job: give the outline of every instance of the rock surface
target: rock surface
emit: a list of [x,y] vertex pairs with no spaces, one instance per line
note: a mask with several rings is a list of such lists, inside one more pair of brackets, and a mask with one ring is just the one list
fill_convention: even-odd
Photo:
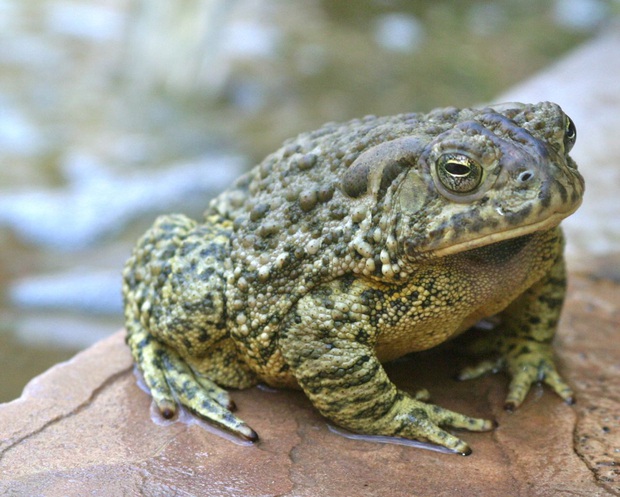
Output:
[[511,415],[502,410],[507,380],[502,374],[460,384],[450,378],[466,360],[456,345],[408,357],[389,366],[389,373],[402,388],[428,387],[437,403],[472,415],[496,418],[500,425],[494,432],[481,434],[462,433],[475,450],[469,458],[410,447],[351,439],[333,432],[300,392],[253,389],[233,393],[241,416],[261,434],[261,441],[253,446],[239,444],[195,422],[164,422],[150,412],[150,397],[137,386],[130,356],[120,332],[33,380],[19,399],[0,407],[0,495],[17,496],[145,495],[150,496],[317,496],[386,495],[537,496],[576,495],[593,496],[620,495],[620,344],[614,336],[620,326],[620,285],[612,281],[574,275],[557,343],[560,367],[577,392],[578,403],[571,407],[542,387],[536,387],[523,407]]
[[[620,34],[612,31],[574,53],[556,67],[509,93],[511,99],[559,101],[580,125],[579,145],[587,152],[576,158],[585,174],[590,194],[583,209],[590,217],[569,225],[569,232],[596,228],[595,246],[584,245],[574,248],[569,293],[556,344],[560,368],[577,393],[577,405],[567,406],[545,388],[535,388],[523,406],[512,415],[501,410],[508,380],[502,374],[460,384],[450,378],[467,361],[455,343],[390,364],[388,372],[399,386],[410,391],[426,386],[436,403],[475,416],[496,418],[500,427],[488,434],[461,433],[475,451],[467,458],[410,447],[347,438],[333,432],[300,392],[253,389],[233,393],[240,415],[259,432],[262,441],[252,446],[237,443],[195,422],[165,422],[150,412],[150,397],[137,386],[130,357],[120,332],[31,381],[20,399],[0,406],[0,495],[15,496],[169,496],[395,496],[426,495],[495,496],[620,495],[620,272],[617,184],[619,165],[616,130],[620,128],[620,94],[616,83],[620,72]],[[605,256],[594,256],[603,245]]]

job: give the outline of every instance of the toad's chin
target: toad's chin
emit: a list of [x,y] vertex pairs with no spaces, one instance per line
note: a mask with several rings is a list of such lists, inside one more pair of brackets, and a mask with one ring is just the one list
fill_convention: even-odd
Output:
[[504,241],[543,231],[554,228],[559,225],[561,221],[573,213],[580,205],[576,205],[574,208],[566,212],[556,213],[540,221],[506,230],[483,235],[479,237],[438,249],[427,251],[435,257],[443,257],[482,247]]

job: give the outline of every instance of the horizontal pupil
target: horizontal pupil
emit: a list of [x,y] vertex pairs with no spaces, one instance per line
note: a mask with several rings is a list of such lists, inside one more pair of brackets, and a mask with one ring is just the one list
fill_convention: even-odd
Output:
[[456,162],[448,162],[445,167],[446,171],[451,174],[455,176],[464,176],[470,173],[470,167],[464,164]]

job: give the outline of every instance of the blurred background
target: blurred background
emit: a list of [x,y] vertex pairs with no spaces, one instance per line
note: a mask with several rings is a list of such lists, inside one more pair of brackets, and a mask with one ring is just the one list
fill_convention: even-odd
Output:
[[181,0],[162,2],[147,0],[0,0],[0,363],[2,367],[0,403],[17,397],[28,379],[122,327],[120,272],[133,244],[158,214],[179,211],[198,218],[210,198],[240,174],[279,147],[284,139],[328,121],[339,121],[370,114],[390,114],[450,105],[466,106],[489,101],[512,85],[559,59],[564,53],[595,35],[620,13],[620,0],[486,0],[474,1],[408,0]]

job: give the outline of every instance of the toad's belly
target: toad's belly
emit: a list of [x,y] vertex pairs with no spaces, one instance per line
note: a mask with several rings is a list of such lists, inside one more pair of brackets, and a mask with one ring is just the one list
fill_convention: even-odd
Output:
[[510,304],[511,300],[507,299],[503,301],[492,302],[469,313],[454,311],[439,315],[409,321],[405,320],[396,325],[388,327],[382,330],[375,346],[376,355],[381,362],[385,362],[399,358],[408,353],[430,349],[464,332],[483,319],[490,317],[502,311]]

